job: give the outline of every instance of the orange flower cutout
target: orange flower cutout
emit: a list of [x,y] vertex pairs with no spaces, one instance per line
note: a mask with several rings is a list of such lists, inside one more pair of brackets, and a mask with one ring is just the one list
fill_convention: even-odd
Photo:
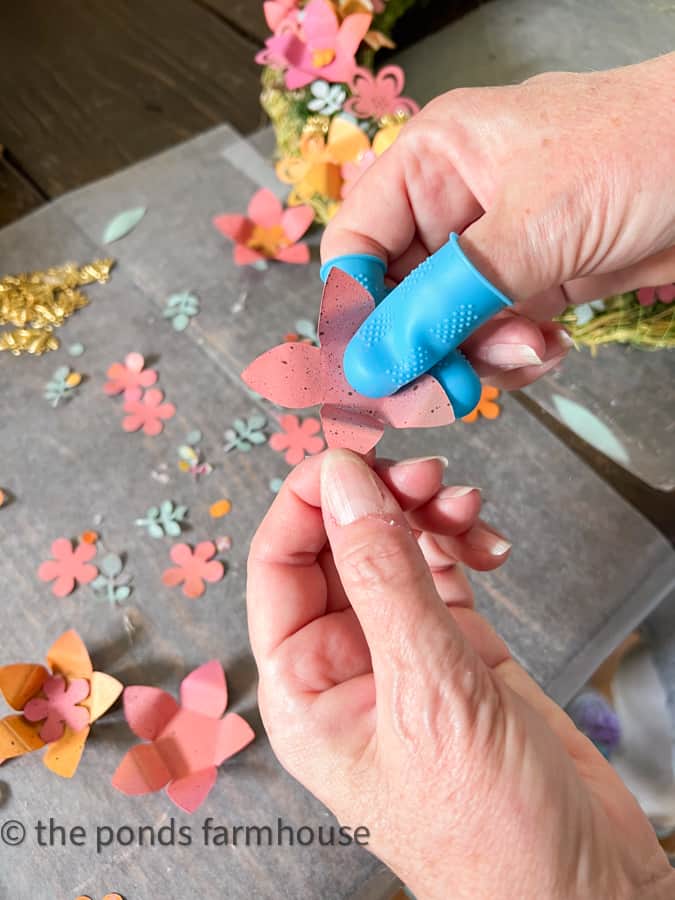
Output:
[[300,156],[282,159],[277,163],[276,170],[277,175],[282,182],[293,185],[288,201],[289,205],[294,206],[310,202],[316,194],[336,201],[340,200],[342,182],[341,167],[344,163],[353,162],[370,149],[370,142],[367,135],[354,122],[339,116],[332,118],[326,137],[319,133],[305,133],[300,140]]
[[501,414],[501,407],[495,402],[501,393],[498,388],[488,385],[483,385],[479,402],[472,412],[462,418],[463,422],[473,422],[477,420],[480,414],[487,419],[495,419]]
[[[81,715],[63,717],[63,727],[54,732],[62,736],[46,742],[40,734],[46,734],[43,720],[29,721],[24,714],[10,715],[0,721],[0,762],[49,746],[43,758],[44,765],[59,776],[69,778],[75,774],[92,724],[109,709],[121,693],[123,686],[118,680],[106,674],[94,671],[89,655],[81,638],[73,629],[61,635],[48,651],[46,659],[51,670],[39,664],[18,663],[0,667],[0,691],[12,709],[19,711],[29,708],[36,709],[45,705],[45,714],[50,715],[46,705],[33,702],[41,699],[50,700],[45,694],[45,686],[58,678],[67,686],[85,681],[88,687],[88,695],[73,709],[86,711],[86,718]],[[73,726],[81,719],[83,724],[76,731]]]

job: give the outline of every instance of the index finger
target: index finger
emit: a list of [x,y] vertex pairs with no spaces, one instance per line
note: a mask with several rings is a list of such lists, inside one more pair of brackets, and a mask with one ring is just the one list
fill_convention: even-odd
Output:
[[[446,138],[444,144],[434,119],[425,110],[404,128],[394,144],[360,177],[325,230],[321,245],[322,263],[344,254],[363,253],[378,256],[386,261],[389,266],[406,257],[410,257],[409,270],[444,244],[452,231],[460,232],[483,211],[451,161]],[[405,274],[400,265],[396,269],[397,279]]]

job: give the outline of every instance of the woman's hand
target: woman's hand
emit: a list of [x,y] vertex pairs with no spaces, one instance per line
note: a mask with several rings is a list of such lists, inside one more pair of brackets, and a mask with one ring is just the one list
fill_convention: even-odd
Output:
[[534,381],[562,360],[571,343],[562,329],[549,321],[568,305],[643,286],[675,281],[675,53],[634,66],[589,74],[553,73],[538,76],[516,86],[453,90],[431,101],[403,130],[394,144],[357,182],[322,237],[323,261],[348,253],[372,253],[388,261],[388,275],[396,282],[448,240],[449,231],[461,233],[461,246],[479,269],[517,304],[481,328],[463,347],[480,374],[508,390]]
[[344,450],[306,460],[291,473],[252,542],[249,563],[248,604],[251,640],[260,675],[259,702],[269,739],[282,764],[346,824],[370,829],[370,848],[410,886],[420,900],[601,898],[654,900],[674,896],[674,876],[646,818],[607,762],[514,661],[502,641],[472,607],[472,592],[458,561],[474,569],[494,569],[508,557],[509,544],[479,519],[480,495],[474,487],[442,488],[443,465],[439,459],[377,464],[375,472],[362,459]]

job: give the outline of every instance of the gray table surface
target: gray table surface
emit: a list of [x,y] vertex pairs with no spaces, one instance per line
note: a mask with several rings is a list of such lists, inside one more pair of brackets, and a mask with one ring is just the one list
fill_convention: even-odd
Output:
[[[515,83],[544,71],[589,71],[633,64],[675,48],[675,4],[656,0],[512,0],[494,0],[397,56],[406,73],[406,92],[423,102],[452,88]],[[624,459],[612,458],[644,481],[659,489],[672,490],[675,484],[675,351],[651,353],[614,345],[600,348],[596,358],[592,358],[588,349],[571,353],[564,367],[528,388],[528,394],[550,413],[602,451],[580,419],[573,422],[562,417],[555,397],[564,397],[589,411],[614,434],[626,452]]]
[[[0,445],[3,484],[17,499],[0,512],[0,595],[3,599],[1,663],[41,659],[52,640],[71,625],[81,631],[98,667],[129,683],[154,684],[175,692],[181,676],[209,658],[221,658],[229,677],[233,709],[245,714],[258,733],[256,743],[222,767],[211,797],[191,819],[180,812],[161,794],[129,799],[113,790],[109,779],[126,749],[135,742],[118,709],[96,726],[74,782],[62,781],[43,768],[37,756],[8,763],[0,769],[3,797],[0,819],[17,818],[28,825],[51,815],[64,825],[82,825],[92,834],[97,825],[190,823],[196,833],[205,815],[225,824],[266,824],[279,816],[296,825],[329,822],[329,814],[278,766],[262,731],[255,700],[255,670],[248,647],[244,603],[246,545],[271,499],[268,480],[287,471],[281,457],[266,446],[247,454],[223,455],[221,434],[230,421],[256,407],[237,376],[252,357],[277,342],[299,316],[315,317],[319,296],[318,267],[271,266],[266,272],[237,269],[210,219],[217,213],[243,209],[258,184],[275,184],[269,167],[253,145],[225,127],[75,193],[0,232],[1,271],[12,272],[113,253],[118,261],[109,285],[90,287],[91,305],[72,318],[59,333],[65,346],[80,339],[87,347],[84,356],[72,362],[64,350],[37,359],[0,357]],[[423,432],[390,432],[382,443],[385,454],[414,456],[443,451],[450,459],[450,479],[483,487],[488,516],[514,541],[513,557],[504,569],[476,579],[478,603],[533,675],[561,702],[573,693],[606,651],[672,588],[675,556],[663,537],[514,400],[505,396],[500,419]],[[20,848],[0,847],[0,897],[70,898],[116,890],[132,900],[154,900],[157,896],[257,898],[347,898],[387,875],[367,852],[311,848],[127,848],[97,855],[94,849],[37,848],[30,836]],[[91,528],[97,514],[106,548],[126,553],[135,588],[128,605],[140,627],[132,642],[125,636],[122,610],[110,609],[83,586],[68,598],[56,599],[34,574],[54,538]],[[147,538],[132,525],[148,506],[168,497],[190,506],[188,541],[211,538],[224,531],[234,537],[226,577],[195,602],[160,584],[171,542]],[[160,385],[178,412],[156,439],[122,432],[120,403],[102,395],[106,367],[133,349],[150,356],[160,373]],[[216,470],[198,484],[174,469],[177,447],[193,427],[204,432],[204,451]],[[70,403],[53,411],[42,398],[43,386],[58,365],[73,362],[88,378]],[[160,314],[168,294],[189,289],[198,294],[203,308],[184,333],[176,334]],[[133,233],[106,250],[99,243],[103,229],[114,213],[143,203],[149,212]],[[223,494],[233,499],[233,513],[218,527],[208,516],[208,504]],[[162,487],[149,473],[162,462],[168,463],[172,482]],[[34,894],[34,885],[49,885],[50,892]]]

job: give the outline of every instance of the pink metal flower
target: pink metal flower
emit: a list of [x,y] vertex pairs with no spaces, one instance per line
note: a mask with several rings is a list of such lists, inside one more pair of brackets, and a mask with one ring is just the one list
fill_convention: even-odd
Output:
[[126,398],[129,392],[136,388],[146,388],[154,384],[157,379],[157,372],[152,369],[145,369],[145,359],[140,353],[132,352],[125,357],[124,363],[115,362],[108,368],[107,375],[110,380],[104,385],[104,392],[109,395],[114,395],[124,392]]
[[379,119],[387,115],[395,115],[402,113],[412,116],[420,110],[418,104],[410,98],[400,96],[405,82],[403,70],[398,66],[390,65],[382,68],[376,75],[364,68],[357,68],[353,73],[349,82],[352,95],[344,104],[344,109],[358,118],[372,118]]
[[666,284],[655,287],[648,287],[642,288],[637,291],[637,298],[639,303],[644,306],[652,306],[658,298],[660,302],[668,304],[675,300],[675,284]]
[[248,206],[248,216],[236,214],[226,214],[215,217],[212,222],[220,232],[234,242],[234,262],[239,265],[251,264],[266,259],[274,259],[289,263],[304,264],[309,262],[310,254],[308,246],[298,242],[310,226],[315,215],[310,206],[302,205],[284,209],[276,196],[268,189],[261,189],[252,196]]
[[180,689],[180,704],[169,694],[159,688],[142,686],[127,686],[123,699],[125,716],[131,730],[146,743],[137,744],[128,751],[113,775],[112,785],[126,795],[142,795],[158,791],[165,787],[171,800],[184,811],[192,813],[205,801],[215,782],[218,766],[248,745],[256,737],[249,724],[235,712],[224,715],[228,700],[227,684],[221,664],[215,659],[196,669],[183,680]]
[[321,404],[321,421],[328,446],[348,448],[360,453],[367,453],[379,441],[387,425],[395,427],[426,427],[449,424],[455,420],[452,406],[438,381],[429,375],[422,376],[390,397],[371,399],[356,393],[345,379],[342,367],[344,352],[348,343],[375,306],[373,298],[357,281],[335,267],[327,279],[322,298],[318,330],[321,348],[300,342],[287,342],[271,349],[255,360],[242,374],[242,378],[249,387],[272,402],[284,407],[299,409]]
[[205,582],[213,583],[219,581],[224,576],[224,568],[222,563],[211,558],[217,553],[214,543],[210,541],[205,541],[196,545],[194,552],[189,545],[183,543],[174,545],[171,549],[170,556],[176,566],[165,570],[162,576],[162,582],[167,586],[175,586],[183,583],[183,594],[188,597],[195,598],[202,596],[206,589]]
[[331,82],[348,82],[355,68],[355,55],[373,19],[370,14],[356,13],[345,17],[341,23],[331,3],[326,0],[311,0],[303,10],[301,33],[286,31],[274,35],[266,41],[265,49],[256,56],[256,62],[286,67],[285,82],[289,89],[302,88],[318,78]]
[[176,410],[173,404],[166,402],[162,402],[164,398],[163,392],[158,389],[151,389],[143,393],[140,388],[131,388],[125,395],[124,411],[129,414],[122,420],[122,426],[125,431],[132,432],[142,429],[145,434],[151,436],[157,436],[163,429],[163,420],[167,420],[174,416]]
[[57,741],[63,736],[66,724],[75,734],[86,728],[90,721],[90,713],[88,709],[77,704],[89,697],[89,682],[83,678],[71,680],[67,686],[64,678],[59,675],[52,675],[45,680],[41,690],[45,696],[32,698],[24,707],[23,715],[30,722],[37,722],[44,720],[39,732],[41,739],[46,743]]
[[341,195],[343,199],[346,197],[363,173],[374,163],[377,158],[376,154],[373,150],[369,150],[364,153],[354,162],[344,163],[341,168],[341,173],[343,181],[341,188]]
[[98,575],[97,567],[88,563],[96,554],[97,550],[95,544],[79,543],[74,549],[70,540],[66,538],[59,538],[52,543],[51,552],[54,559],[47,560],[40,565],[37,573],[39,579],[46,582],[53,581],[52,592],[55,596],[64,597],[73,591],[77,583],[88,584]]
[[295,465],[303,460],[306,453],[312,455],[321,452],[326,444],[319,433],[321,428],[320,422],[314,418],[307,418],[301,421],[297,416],[289,414],[278,417],[282,431],[273,433],[269,440],[269,445],[278,452],[285,452],[285,460],[290,465]]

